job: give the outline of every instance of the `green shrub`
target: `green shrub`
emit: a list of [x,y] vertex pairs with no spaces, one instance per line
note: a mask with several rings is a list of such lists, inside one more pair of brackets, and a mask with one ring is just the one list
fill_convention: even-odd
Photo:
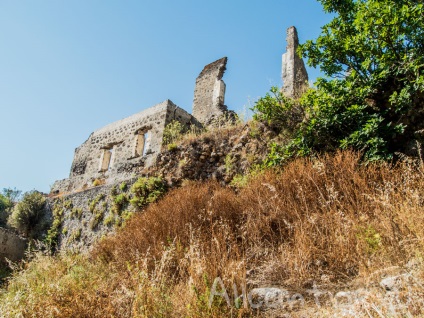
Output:
[[58,240],[60,233],[60,228],[62,225],[65,207],[63,206],[65,205],[63,199],[58,199],[53,205],[52,213],[53,219],[53,221],[50,228],[47,232],[47,236],[44,240],[47,245],[53,250],[55,250],[57,246]]
[[94,213],[94,215],[91,220],[89,225],[90,227],[90,229],[94,230],[100,223],[103,220],[104,216],[104,211],[100,210],[95,210]]
[[169,151],[174,151],[178,149],[178,147],[175,143],[171,143],[167,145],[168,152]]
[[126,182],[122,182],[119,187],[121,191],[126,191],[128,186],[127,187],[127,183]]
[[9,199],[3,195],[1,193],[0,195],[0,226],[4,226],[3,227],[6,225],[9,214],[9,211],[12,206],[13,206]]
[[43,194],[37,191],[32,191],[24,194],[23,198],[14,208],[9,218],[9,222],[11,226],[12,226],[22,233],[27,237],[34,238],[39,238],[46,226],[45,215],[45,204],[46,200]]
[[108,226],[112,225],[114,223],[115,219],[115,217],[113,213],[109,213],[103,221],[103,225]]
[[165,182],[162,178],[158,177],[154,177],[146,178],[142,177],[135,182],[131,188],[131,192],[133,193],[133,197],[130,201],[133,206],[137,209],[141,209],[150,203],[154,202],[162,195],[166,192],[167,186]]
[[174,143],[180,139],[186,131],[186,127],[183,124],[176,120],[172,120],[165,128],[163,134],[163,145],[168,145]]
[[297,130],[305,115],[305,110],[300,101],[294,100],[284,96],[282,92],[276,87],[272,87],[269,94],[268,92],[265,97],[260,98],[255,104],[252,110],[256,111],[253,118],[258,121],[264,121],[272,128],[279,131],[284,130],[290,134]]
[[79,240],[81,237],[82,230],[83,229],[79,228],[75,230],[71,233],[71,234],[69,238],[69,242],[73,242]]
[[96,196],[96,198],[89,203],[89,209],[91,213],[94,213],[94,211],[98,203],[105,198],[105,195],[104,194],[100,194]]
[[73,218],[81,219],[83,212],[82,208],[73,208],[71,212],[70,217]]
[[63,235],[66,235],[68,232],[68,228],[67,227],[63,227],[62,232]]

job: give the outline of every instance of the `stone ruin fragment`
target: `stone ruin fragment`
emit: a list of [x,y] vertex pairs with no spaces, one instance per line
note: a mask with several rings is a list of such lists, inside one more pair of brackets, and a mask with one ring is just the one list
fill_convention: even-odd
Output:
[[308,76],[303,59],[297,55],[297,50],[299,43],[298,36],[296,28],[293,26],[287,29],[287,46],[286,53],[283,54],[282,59],[282,75],[283,85],[282,90],[283,94],[287,97],[294,98],[299,98],[302,94],[308,87]]

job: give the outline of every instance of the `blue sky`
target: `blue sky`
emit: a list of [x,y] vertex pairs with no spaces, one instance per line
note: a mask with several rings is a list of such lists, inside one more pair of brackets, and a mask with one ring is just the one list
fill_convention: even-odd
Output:
[[[226,102],[229,108],[241,113],[274,85],[281,86],[281,55],[285,50],[285,30],[292,25],[297,26],[301,42],[318,37],[321,26],[330,20],[316,0],[263,0],[259,1],[223,0],[206,1],[194,0],[113,0],[0,0],[0,188],[13,187],[26,191],[34,189],[47,192],[55,180],[68,177],[74,150],[87,139],[91,132],[107,124],[133,114],[168,99],[191,113],[195,79],[205,65],[224,56],[228,57],[227,71],[223,79],[227,83]],[[309,69],[310,80],[314,80],[319,74],[318,70]]]

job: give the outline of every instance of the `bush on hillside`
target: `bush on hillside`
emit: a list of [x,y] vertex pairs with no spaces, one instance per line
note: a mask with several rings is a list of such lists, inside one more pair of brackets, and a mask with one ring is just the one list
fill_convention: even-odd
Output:
[[21,201],[17,203],[12,212],[9,218],[9,224],[23,234],[24,236],[32,238],[39,238],[47,225],[45,219],[45,209],[44,209],[46,200],[43,194],[37,191],[31,191],[25,193]]
[[14,205],[19,199],[21,192],[20,190],[9,188],[4,188],[2,192],[1,194],[0,192],[0,226],[3,227],[7,226],[7,221]]
[[160,198],[167,190],[167,186],[166,181],[159,177],[151,177],[149,178],[141,177],[133,184],[131,188],[131,193],[134,195],[130,201],[133,206],[138,210],[140,210],[149,204],[154,202]]
[[1,193],[0,195],[0,226],[2,227],[6,226],[8,217],[8,211],[11,206],[11,202],[4,196]]

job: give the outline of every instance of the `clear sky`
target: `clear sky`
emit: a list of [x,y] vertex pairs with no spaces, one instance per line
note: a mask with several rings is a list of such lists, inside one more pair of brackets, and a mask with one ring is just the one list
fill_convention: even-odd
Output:
[[[0,188],[15,187],[24,191],[36,189],[47,193],[55,180],[68,177],[75,149],[87,139],[91,132],[105,125],[169,99],[191,113],[195,79],[205,65],[224,56],[229,58],[224,79],[227,85],[226,104],[238,113],[244,112],[259,97],[264,95],[272,85],[281,86],[281,55],[285,50],[285,30],[292,25],[297,26],[301,42],[318,37],[321,26],[331,19],[322,12],[321,4],[313,0],[217,0],[211,1],[195,0],[0,0]],[[308,69],[312,82],[319,74],[318,70]]]

